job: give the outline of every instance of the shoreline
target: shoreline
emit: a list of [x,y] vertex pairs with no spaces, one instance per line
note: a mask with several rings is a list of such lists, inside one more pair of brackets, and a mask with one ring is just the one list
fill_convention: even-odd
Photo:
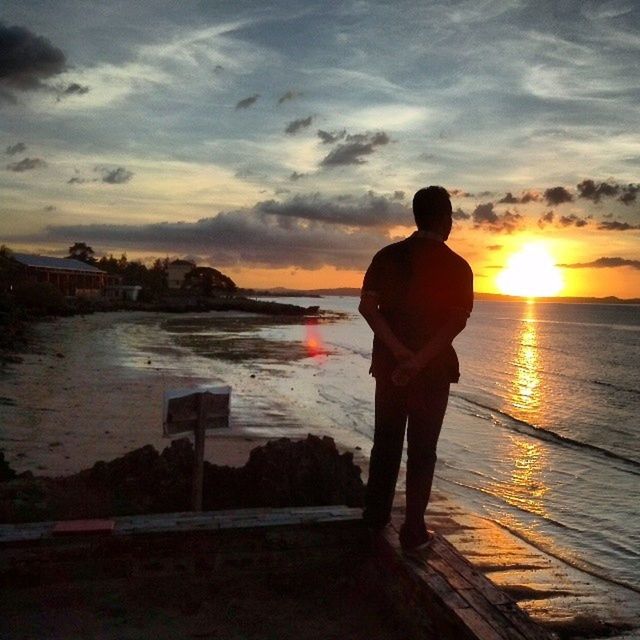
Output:
[[[147,332],[148,324],[161,323],[166,314],[151,315],[147,312],[117,312],[67,318],[40,324],[21,364],[9,365],[0,370],[0,416],[6,427],[0,443],[11,466],[19,472],[32,469],[37,475],[64,475],[90,466],[98,460],[109,460],[149,443],[161,452],[170,442],[162,437],[161,400],[164,390],[218,382],[231,383],[234,389],[234,409],[246,416],[243,423],[234,425],[232,432],[206,439],[205,458],[216,465],[243,466],[253,448],[275,437],[305,438],[307,433],[332,436],[340,452],[351,451],[366,480],[370,440],[362,434],[347,433],[346,429],[320,429],[309,414],[288,418],[288,407],[273,405],[273,398],[261,393],[260,374],[250,373],[252,369],[202,357],[194,359],[190,348],[177,346],[168,334],[163,340],[161,331]],[[577,637],[604,637],[604,628],[592,615],[617,623],[625,622],[614,610],[640,611],[640,594],[615,593],[621,601],[615,607],[605,599],[607,584],[544,554],[482,516],[467,512],[437,479],[428,515],[429,526],[446,536],[460,551],[487,572],[489,577],[519,600],[521,606],[543,624],[568,626],[570,620],[592,629]],[[249,317],[237,312],[213,312],[222,319]],[[401,508],[404,497],[402,476],[395,506]],[[181,365],[188,359],[191,368],[186,373]],[[73,403],[65,392],[73,392]]]

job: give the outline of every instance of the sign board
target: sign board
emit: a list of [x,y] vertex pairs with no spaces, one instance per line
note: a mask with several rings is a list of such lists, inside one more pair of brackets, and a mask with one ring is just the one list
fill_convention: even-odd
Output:
[[168,391],[164,393],[163,418],[163,436],[168,437],[177,437],[192,434],[198,429],[198,420],[202,420],[204,431],[213,431],[229,429],[230,403],[231,388],[227,386],[209,386],[187,389]]

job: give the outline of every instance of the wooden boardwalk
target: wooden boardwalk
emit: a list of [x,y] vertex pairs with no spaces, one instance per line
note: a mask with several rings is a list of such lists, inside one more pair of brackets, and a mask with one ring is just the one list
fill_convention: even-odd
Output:
[[554,636],[534,623],[526,613],[518,607],[517,603],[490,581],[440,535],[436,534],[430,547],[419,554],[407,556],[401,550],[398,538],[398,526],[394,525],[386,528],[376,541],[375,545],[391,584],[395,581],[404,584],[404,590],[409,596],[405,616],[409,616],[419,608],[431,623],[438,637],[486,640],[551,640]]
[[[370,540],[361,522],[361,510],[339,506],[271,509],[248,509],[195,513],[152,514],[63,524],[52,522],[0,526],[0,580],[3,588],[11,587],[14,578],[46,581],[60,573],[52,564],[73,562],[79,569],[65,575],[82,575],[88,558],[108,553],[107,565],[112,568],[115,561],[125,566],[131,548],[136,547],[138,556],[153,553],[164,555],[175,544],[182,545],[182,554],[200,549],[203,563],[217,553],[216,567],[221,570],[234,564],[219,557],[242,553],[251,555],[250,566],[271,563],[280,567],[288,557],[293,565],[338,553],[347,561],[360,562],[365,556],[371,564],[371,577],[386,591],[392,606],[408,624],[414,638],[466,640],[550,640],[553,636],[539,627],[505,594],[471,564],[445,539],[437,534],[429,549],[418,556],[405,556],[400,549],[397,529],[392,525]],[[371,542],[373,554],[366,550],[367,540]]]

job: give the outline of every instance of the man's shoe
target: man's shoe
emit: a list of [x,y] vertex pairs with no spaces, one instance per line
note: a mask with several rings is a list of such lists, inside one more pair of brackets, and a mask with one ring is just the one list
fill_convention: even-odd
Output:
[[423,530],[416,532],[408,529],[403,525],[400,530],[399,535],[400,544],[402,549],[405,554],[418,554],[423,551],[428,549],[432,543],[435,536],[425,528]]

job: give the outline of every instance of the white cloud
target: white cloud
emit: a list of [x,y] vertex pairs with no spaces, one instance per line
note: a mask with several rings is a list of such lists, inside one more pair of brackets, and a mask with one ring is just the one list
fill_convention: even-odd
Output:
[[352,109],[349,113],[345,114],[341,121],[343,126],[355,130],[374,130],[396,131],[411,130],[425,125],[434,119],[433,111],[428,108],[396,103],[391,104]]

